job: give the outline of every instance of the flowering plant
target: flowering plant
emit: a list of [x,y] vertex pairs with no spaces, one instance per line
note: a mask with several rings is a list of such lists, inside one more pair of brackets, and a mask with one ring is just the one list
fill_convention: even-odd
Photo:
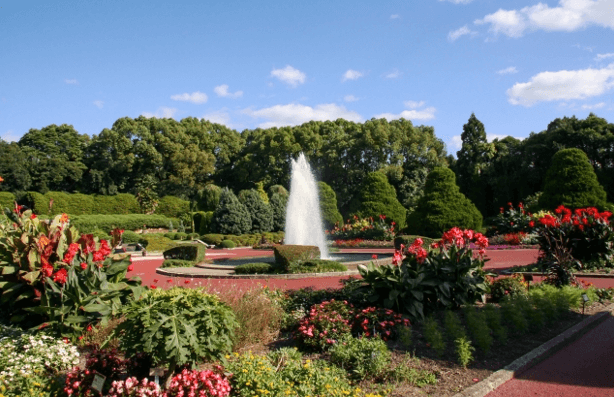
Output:
[[532,219],[531,213],[526,211],[522,202],[520,202],[516,208],[511,202],[507,202],[507,210],[503,207],[500,208],[500,212],[493,221],[494,233],[499,234],[504,234],[522,232],[527,232],[531,230],[530,223]]
[[[118,353],[116,349],[103,350],[95,349],[87,355],[84,369],[76,366],[66,375],[64,391],[69,396],[74,394],[78,396],[93,396],[97,394],[90,389],[96,373],[104,375],[109,382],[120,380],[121,374],[125,371],[127,362],[118,357]],[[110,386],[106,381],[104,392],[106,393]]]
[[184,396],[213,397],[225,397],[229,395],[231,389],[230,384],[223,371],[222,366],[215,366],[214,370],[192,371],[185,369],[180,373],[171,378],[170,384],[162,396],[167,397],[180,397]]
[[110,389],[108,393],[108,397],[157,397],[162,396],[160,386],[156,383],[145,378],[140,381],[135,377],[129,377],[125,380],[113,381]]
[[380,215],[376,221],[373,217],[363,218],[359,218],[358,216],[354,215],[352,219],[347,220],[345,224],[341,225],[337,223],[332,230],[327,230],[326,233],[338,240],[345,239],[358,239],[383,240],[393,240],[396,233],[395,228],[397,224],[393,221],[386,221],[386,215]]
[[295,336],[296,340],[303,345],[310,348],[323,349],[333,344],[344,335],[350,333],[351,327],[349,319],[351,318],[353,306],[346,301],[337,301],[333,299],[332,300],[323,302],[318,305],[313,305],[308,314],[299,322],[299,326]]

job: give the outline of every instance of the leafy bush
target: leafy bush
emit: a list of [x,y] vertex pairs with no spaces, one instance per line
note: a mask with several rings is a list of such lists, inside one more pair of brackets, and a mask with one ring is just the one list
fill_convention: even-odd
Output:
[[328,230],[333,228],[337,224],[343,223],[343,218],[338,209],[336,195],[332,188],[327,184],[319,180],[318,184],[320,207],[323,224],[324,228]]
[[211,225],[213,217],[213,211],[207,212],[200,212],[196,214],[201,214],[198,220],[198,224],[196,224],[197,218],[195,214],[195,226],[196,230],[200,235],[207,234],[211,232]]
[[444,311],[444,317],[443,322],[446,333],[447,338],[453,341],[458,338],[466,336],[466,333],[464,328],[456,311],[448,310]]
[[4,192],[0,192],[0,211],[4,212],[4,208],[13,209],[14,207],[15,197],[14,193],[2,191]]
[[179,218],[183,214],[190,212],[190,206],[189,201],[173,196],[164,196],[159,200],[157,208],[155,210],[155,214],[161,215],[172,218]]
[[147,234],[142,234],[139,240],[139,244],[140,244],[147,248],[148,251],[153,252],[164,251],[176,246],[178,244],[173,241],[165,237],[161,234],[155,233],[145,233]]
[[188,236],[188,233],[182,232],[177,232],[175,235],[175,240],[187,240]]
[[232,191],[226,188],[222,191],[219,203],[213,215],[212,224],[212,230],[218,233],[227,234],[234,234],[239,235],[247,233],[251,230],[251,217],[247,209],[237,198]]
[[354,338],[350,335],[346,335],[336,344],[330,350],[330,358],[331,362],[345,369],[351,374],[351,377],[361,380],[368,378],[373,378],[381,375],[390,361],[391,355],[384,341],[378,338]]
[[606,192],[600,184],[593,168],[587,156],[582,150],[575,148],[559,150],[552,158],[552,163],[545,176],[543,192],[539,200],[539,207],[550,210],[562,205],[574,209],[578,208],[595,207],[604,210],[606,205]]
[[521,274],[514,274],[513,276],[507,277],[503,277],[499,278],[492,283],[490,287],[491,302],[500,302],[505,296],[526,295],[527,291],[526,282]]
[[508,209],[500,208],[500,212],[493,221],[493,227],[491,233],[494,234],[502,234],[524,232],[530,232],[532,229],[532,219],[529,213],[525,211],[523,203],[519,203],[517,208],[513,206],[510,201],[508,204]]
[[225,239],[227,240],[223,240],[220,245],[222,249],[223,248],[228,249],[235,248],[236,246],[235,242],[231,240]]
[[385,341],[396,337],[399,327],[407,328],[410,324],[409,320],[389,309],[378,308],[374,307],[370,307],[355,311],[352,324],[352,330],[354,335],[374,336],[379,335]]
[[169,372],[172,374],[178,365],[191,364],[207,359],[218,359],[231,350],[235,329],[238,325],[231,309],[214,295],[207,294],[203,290],[174,287],[168,290],[158,289],[150,290],[138,300],[125,307],[123,313],[125,320],[116,329],[112,335],[119,337],[121,349],[125,351],[129,358],[141,352],[147,353],[152,357],[154,364],[170,363]]
[[455,340],[455,349],[457,356],[458,364],[465,368],[466,368],[469,363],[474,360],[473,353],[475,349],[472,345],[470,339],[469,341],[466,337],[462,337]]
[[283,245],[274,247],[274,253],[276,264],[281,268],[283,272],[289,272],[291,263],[298,261],[302,261],[320,258],[320,251],[318,247],[314,246],[290,245]]
[[375,218],[383,215],[396,224],[399,230],[405,229],[406,224],[406,210],[398,200],[395,188],[389,182],[385,174],[381,172],[371,172],[365,177],[363,184],[357,196],[353,200],[350,206],[350,213],[366,218],[371,217]]
[[206,243],[211,245],[220,246],[222,242],[224,239],[224,235],[220,234],[205,234],[200,237],[201,240]]
[[71,224],[84,233],[90,233],[97,229],[109,231],[115,228],[126,230],[138,230],[146,227],[153,228],[166,228],[171,221],[174,224],[179,224],[179,220],[159,215],[129,214],[131,215],[85,215],[75,216],[71,218]]
[[453,227],[478,230],[482,227],[482,215],[473,203],[461,193],[456,183],[454,172],[447,168],[436,167],[427,177],[423,195],[419,200],[415,211],[409,214],[407,218],[407,231],[411,234],[423,235],[430,237],[435,237]]
[[313,273],[336,272],[343,272],[348,270],[346,266],[339,262],[328,260],[320,260],[312,259],[314,260],[299,261],[292,263],[289,268],[289,273]]
[[122,235],[122,242],[127,244],[131,244],[138,243],[138,242],[141,237],[141,235],[132,231],[128,230],[126,230]]
[[176,237],[177,233],[175,232],[166,232],[168,233],[164,233],[164,237],[171,240],[176,240]]
[[423,335],[427,342],[427,346],[431,347],[435,351],[438,356],[442,356],[446,348],[444,339],[437,322],[434,317],[430,316],[425,319],[423,326]]
[[325,349],[336,343],[345,335],[350,334],[351,330],[351,325],[349,320],[353,306],[346,301],[338,301],[334,300],[322,302],[318,305],[312,306],[308,315],[300,321],[298,329],[294,336],[300,345],[312,349]]
[[484,306],[484,314],[489,327],[492,331],[497,341],[503,344],[507,341],[507,332],[506,328],[502,324],[501,315],[501,311],[494,304],[489,303]]
[[472,306],[466,306],[464,309],[465,318],[472,340],[475,344],[484,354],[488,354],[493,344],[493,339],[491,335],[491,331],[488,325],[486,317],[482,311],[478,311]]
[[178,246],[171,248],[167,250],[163,253],[165,259],[175,259],[186,260],[191,261],[195,263],[199,263],[203,261],[205,257],[206,253],[206,248],[201,244],[183,244]]
[[245,207],[251,219],[251,228],[249,232],[254,233],[259,233],[268,232],[273,230],[273,214],[269,204],[265,203],[259,193],[253,189],[242,191],[239,198],[241,202]]
[[234,268],[235,274],[268,274],[274,272],[274,266],[270,263],[248,263],[239,265]]

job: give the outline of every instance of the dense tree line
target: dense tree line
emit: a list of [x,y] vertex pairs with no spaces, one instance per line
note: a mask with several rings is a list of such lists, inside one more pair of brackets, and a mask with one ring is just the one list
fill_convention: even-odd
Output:
[[318,178],[333,189],[342,215],[350,214],[352,198],[357,197],[368,175],[378,171],[385,174],[396,191],[398,201],[411,213],[422,196],[427,176],[435,167],[448,166],[455,172],[460,191],[475,204],[484,216],[495,215],[506,202],[519,202],[543,189],[544,179],[556,151],[567,148],[578,148],[586,153],[610,202],[614,196],[614,125],[592,114],[585,119],[566,117],[552,121],[543,132],[531,134],[523,141],[509,137],[488,142],[484,126],[473,113],[462,129],[462,148],[457,153],[457,160],[447,154],[444,143],[429,126],[415,126],[408,120],[371,119],[361,124],[344,120],[307,122],[301,126],[237,131],[215,123],[190,117],[181,120],[148,118],[122,118],[92,137],[79,133],[70,125],[53,125],[28,131],[18,142],[0,142],[0,174],[4,179],[0,190],[16,192],[34,191],[38,192],[57,191],[110,195],[148,191],[160,197],[172,195],[202,203],[200,210],[213,211],[207,201],[221,192],[209,189],[212,184],[238,192],[247,189],[268,190],[275,186],[289,186],[290,160],[305,152]]

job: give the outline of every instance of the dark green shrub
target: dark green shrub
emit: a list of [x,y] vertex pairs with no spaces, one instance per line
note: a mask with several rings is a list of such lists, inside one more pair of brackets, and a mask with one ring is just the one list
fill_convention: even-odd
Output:
[[362,218],[372,217],[376,219],[381,215],[396,223],[396,229],[400,230],[404,228],[406,224],[406,210],[397,199],[395,188],[389,183],[385,174],[381,172],[372,172],[367,175],[357,196],[352,201],[349,212],[355,214]]
[[161,234],[155,233],[150,234],[143,234],[139,243],[145,247],[146,247],[149,252],[153,252],[164,251],[176,246],[178,244],[173,241],[165,237]]
[[320,181],[318,183],[320,207],[323,225],[326,230],[332,229],[337,223],[342,224],[343,222],[343,218],[337,207],[337,200],[336,195],[332,188],[324,182]]
[[194,267],[196,263],[196,262],[188,260],[174,259],[165,259],[162,264],[160,268],[167,268],[188,267]]
[[284,231],[285,227],[285,221],[287,205],[288,196],[275,193],[270,197],[269,205],[271,209],[273,222],[273,231]]
[[170,218],[160,215],[128,214],[130,215],[80,215],[71,217],[71,224],[78,228],[83,233],[90,233],[96,229],[108,231],[118,228],[125,230],[137,230],[145,227],[156,228],[166,228],[171,221],[174,224],[179,224],[178,220],[174,218]]
[[43,195],[33,192],[28,192],[26,199],[33,209],[35,213],[52,215],[64,213],[72,215],[89,215],[138,214],[140,211],[135,196],[126,193],[106,196],[104,195],[96,195],[72,194],[61,192],[48,192]]
[[225,238],[222,234],[205,234],[200,237],[200,241],[201,240],[206,243],[211,245],[220,246],[222,242]]
[[394,246],[396,250],[400,250],[400,244],[404,245],[405,247],[409,247],[417,238],[421,238],[425,246],[429,246],[433,243],[437,241],[437,239],[422,236],[412,235],[400,235],[394,238]]
[[207,234],[211,232],[211,227],[213,216],[214,213],[210,211],[211,212],[205,212],[202,218],[201,218],[198,230],[198,233],[202,235],[203,234]]
[[168,233],[164,233],[164,237],[165,237],[171,240],[176,240],[176,232],[166,232]]
[[474,204],[463,195],[456,184],[454,172],[447,168],[437,167],[427,176],[423,197],[419,200],[415,211],[407,216],[407,231],[412,234],[424,235],[435,238],[439,236],[445,231],[453,227],[464,229],[480,230],[482,224],[482,216]]
[[122,242],[126,244],[129,244],[138,243],[140,238],[141,238],[141,235],[132,231],[128,230],[126,230],[122,235]]
[[274,248],[274,252],[276,264],[285,272],[289,272],[291,263],[298,261],[303,261],[320,258],[320,249],[316,246],[290,245],[282,245]]
[[235,248],[236,247],[236,243],[234,241],[226,239],[221,242],[221,247],[227,249]]
[[289,192],[288,191],[284,186],[280,185],[273,185],[269,187],[267,191],[269,198],[271,198],[274,194],[278,194],[287,198],[289,196]]
[[50,212],[49,207],[49,202],[42,193],[35,192],[27,192],[26,196],[26,200],[28,205],[36,215],[49,215]]
[[493,344],[493,339],[491,335],[491,331],[488,325],[486,317],[482,311],[478,311],[472,306],[466,306],[464,309],[465,318],[472,340],[475,344],[484,354],[488,354]]
[[[164,196],[159,200],[158,205],[155,210],[155,213],[159,215],[164,215],[164,216],[177,218],[186,213],[190,212],[190,206],[189,201],[173,196]],[[179,226],[179,223],[175,224]]]
[[206,213],[207,212],[202,211],[192,212],[193,221],[194,225],[194,232],[198,233],[199,234],[207,234],[205,233],[200,233],[200,228]]
[[249,263],[236,266],[234,270],[235,274],[268,274],[273,272],[275,268],[271,263]]
[[251,230],[251,217],[245,206],[241,203],[231,190],[226,188],[222,192],[219,203],[213,215],[212,224],[212,230],[217,233],[241,235],[247,233]]
[[114,330],[113,335],[119,338],[121,348],[128,358],[142,352],[148,354],[153,360],[154,365],[170,364],[169,371],[172,375],[177,367],[184,364],[195,364],[204,360],[213,360],[220,359],[231,351],[234,331],[238,324],[232,311],[226,304],[222,303],[216,295],[207,294],[202,290],[176,287],[166,290],[161,288],[148,291],[139,299],[126,306],[123,311],[124,321]]
[[251,219],[251,229],[250,233],[258,233],[273,231],[273,214],[269,204],[265,203],[259,193],[253,189],[241,191],[239,198],[241,202],[247,210]]
[[425,319],[423,326],[423,334],[425,339],[432,349],[436,352],[437,356],[442,356],[445,351],[446,347],[444,339],[437,322],[434,317],[430,316]]
[[487,322],[489,327],[492,331],[494,336],[499,342],[504,344],[507,340],[507,332],[506,328],[502,325],[501,312],[499,308],[492,304],[488,302],[484,307],[483,311]]
[[13,193],[9,192],[0,192],[0,209],[9,208],[7,209],[12,209],[14,208],[15,196]]
[[202,262],[205,258],[206,250],[205,246],[201,244],[184,244],[165,250],[163,253],[165,259],[175,259],[192,261],[196,263]]
[[91,214],[140,214],[140,206],[135,196],[127,193],[121,193],[114,195],[94,195],[94,207]]
[[198,208],[200,211],[211,212],[215,211],[220,200],[222,189],[218,186],[211,184],[207,184],[205,188],[198,192],[197,203]]
[[561,205],[572,208],[596,207],[602,211],[606,205],[606,192],[599,183],[595,172],[586,155],[582,150],[574,148],[560,150],[553,156],[551,166],[545,176],[543,193],[539,199],[539,206],[545,209],[552,210]]
[[188,234],[184,232],[177,232],[174,239],[177,240],[186,240],[188,236]]
[[517,295],[526,295],[527,291],[522,275],[518,274],[510,277],[503,277],[496,280],[492,283],[490,288],[491,300],[493,302],[500,302],[504,297],[509,296],[511,297]]
[[360,380],[376,377],[382,374],[391,359],[391,355],[385,342],[378,338],[355,338],[348,334],[332,346],[330,350],[330,361],[335,364],[343,368],[354,378]]
[[466,336],[466,332],[456,311],[446,310],[444,313],[443,325],[446,332],[446,339],[453,341],[461,337]]

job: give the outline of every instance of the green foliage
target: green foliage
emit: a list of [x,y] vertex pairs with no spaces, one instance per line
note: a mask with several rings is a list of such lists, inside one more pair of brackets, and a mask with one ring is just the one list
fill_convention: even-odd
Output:
[[450,228],[455,227],[478,230],[482,227],[482,216],[474,204],[461,193],[455,181],[455,174],[449,168],[436,168],[428,175],[423,196],[419,201],[415,211],[408,215],[407,224],[407,231],[412,234],[424,235],[430,237],[436,237]]
[[397,225],[398,229],[403,229],[406,224],[406,210],[397,199],[395,188],[388,182],[386,175],[380,172],[373,172],[368,174],[364,180],[358,196],[354,198],[354,202],[349,211],[361,217],[371,217],[376,218],[383,214]]
[[271,263],[248,263],[239,265],[234,268],[235,274],[268,274],[273,272],[275,268]]
[[552,210],[561,205],[572,208],[596,207],[603,210],[606,204],[606,193],[600,184],[586,154],[580,149],[573,148],[559,150],[552,158],[552,164],[548,170],[544,182],[543,193],[539,199],[539,207]]
[[199,234],[207,234],[211,232],[212,226],[213,217],[214,213],[212,212],[205,212],[200,222],[198,230]]
[[523,277],[519,273],[509,277],[503,277],[499,278],[492,283],[490,287],[490,294],[492,302],[500,302],[505,296],[526,295],[527,293],[527,288],[524,281]]
[[285,228],[285,221],[287,205],[288,196],[277,193],[275,193],[271,196],[269,205],[272,213],[273,225],[272,230],[277,231],[283,231]]
[[449,310],[444,311],[444,317],[443,322],[447,337],[453,341],[461,337],[467,336],[465,330],[461,322],[457,312]]
[[506,299],[500,304],[501,309],[501,313],[507,326],[513,329],[516,334],[519,335],[525,334],[528,330],[529,324],[525,317],[521,306],[517,304],[516,299],[510,298],[512,299]]
[[211,212],[215,211],[219,203],[221,196],[222,188],[213,184],[207,184],[198,194],[197,203],[199,211]]
[[49,191],[42,195],[35,192],[29,192],[27,196],[27,200],[35,214],[43,215],[54,215],[65,213],[72,215],[94,215],[137,214],[140,212],[137,200],[133,195],[127,193],[110,196],[96,195],[72,194],[61,192],[53,192]]
[[444,339],[437,322],[434,317],[430,316],[425,319],[423,326],[423,335],[426,340],[428,345],[435,351],[438,356],[442,356],[446,348]]
[[303,261],[320,258],[320,251],[318,247],[314,246],[292,245],[281,245],[274,248],[275,263],[285,272],[289,272],[291,264],[297,261]]
[[189,267],[193,267],[198,263],[190,260],[176,259],[165,259],[160,267],[163,268],[168,268]]
[[289,196],[289,192],[288,191],[284,186],[280,185],[273,185],[269,187],[267,192],[269,197],[271,197],[275,194],[278,194],[287,198]]
[[472,340],[479,349],[486,355],[489,353],[493,343],[493,339],[491,335],[491,331],[488,325],[486,317],[483,312],[477,310],[471,306],[464,307],[464,311],[466,323]]
[[318,183],[319,195],[320,209],[324,228],[328,230],[333,228],[338,223],[343,223],[343,218],[337,207],[337,201],[336,194],[329,185],[324,182],[320,181]]
[[499,343],[505,344],[507,340],[507,332],[506,328],[502,324],[501,315],[501,311],[494,304],[489,303],[484,306],[484,315],[488,324],[488,326],[492,331],[494,336]]
[[126,230],[136,230],[144,228],[164,228],[168,226],[169,222],[180,223],[176,218],[169,218],[162,215],[129,214],[131,215],[83,215],[71,217],[71,224],[84,233],[90,233],[96,229],[100,229],[104,231],[109,231],[115,228]]
[[164,196],[159,200],[157,208],[155,209],[155,213],[161,215],[173,218],[177,218],[186,213],[190,212],[190,206],[189,201],[173,196]]
[[251,228],[250,233],[259,233],[268,232],[273,230],[273,213],[269,205],[263,201],[259,192],[253,189],[252,189],[242,191],[239,197],[241,202],[245,207],[251,218]]
[[122,234],[122,242],[126,244],[133,244],[138,243],[138,242],[141,237],[141,235],[132,231],[128,230]]
[[14,207],[15,200],[15,196],[13,193],[9,192],[2,191],[1,193],[0,191],[0,211],[4,211],[4,208],[13,209]]
[[226,353],[231,351],[234,331],[238,324],[231,309],[214,295],[207,294],[203,290],[174,287],[168,290],[156,289],[146,292],[141,298],[124,307],[123,314],[125,320],[114,331],[112,335],[119,338],[121,348],[129,358],[141,352],[149,354],[157,366],[163,363],[170,364],[170,370],[172,374],[177,365],[194,364],[206,359],[221,359]]
[[391,380],[394,382],[403,382],[420,388],[429,385],[433,385],[437,384],[437,377],[434,373],[427,370],[418,370],[411,365],[418,359],[408,358],[402,363],[398,365],[391,371],[387,374],[387,379]]
[[331,362],[343,368],[350,373],[353,378],[360,380],[368,378],[374,378],[380,376],[390,361],[391,355],[385,342],[378,338],[355,338],[350,335],[347,335],[339,340],[330,350],[330,358]]
[[246,208],[238,199],[231,190],[226,188],[222,191],[219,203],[213,215],[212,224],[212,230],[217,233],[228,234],[234,234],[239,235],[247,233],[251,230],[251,216]]
[[165,250],[163,253],[165,259],[175,259],[191,261],[195,264],[202,262],[205,258],[206,253],[206,249],[204,245],[200,244],[184,244]]
[[220,245],[222,249],[223,248],[228,249],[235,248],[236,246],[235,242],[231,240],[225,239],[227,240],[223,240]]
[[517,209],[510,203],[507,204],[508,209],[500,208],[500,213],[495,218],[493,222],[493,233],[505,234],[510,233],[527,232],[531,233],[532,229],[530,225],[532,218],[527,211],[525,211],[524,205],[520,202]]
[[207,234],[200,237],[200,239],[204,242],[211,245],[220,246],[223,240],[225,239],[223,234]]
[[473,353],[475,349],[472,345],[470,339],[469,341],[466,337],[462,337],[455,340],[455,349],[457,356],[458,364],[465,368],[466,368],[468,364],[474,360]]
[[339,262],[329,260],[313,259],[308,260],[292,262],[289,268],[289,273],[314,273],[337,272],[343,272],[348,270],[346,266]]
[[139,243],[145,247],[146,247],[149,252],[155,252],[164,251],[177,245],[178,244],[160,234],[156,233],[148,233],[146,234],[142,234]]

